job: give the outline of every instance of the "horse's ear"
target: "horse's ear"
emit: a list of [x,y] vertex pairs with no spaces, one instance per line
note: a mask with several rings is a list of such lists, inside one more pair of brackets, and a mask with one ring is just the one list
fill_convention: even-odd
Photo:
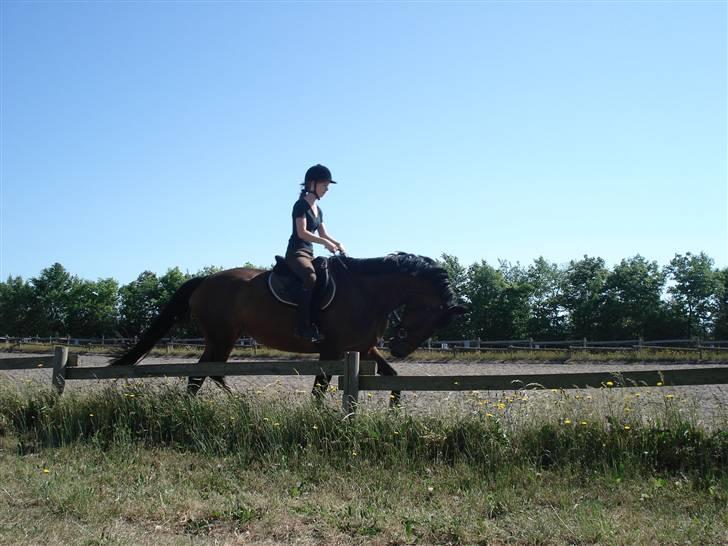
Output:
[[462,305],[455,305],[448,308],[448,310],[451,315],[462,315],[468,312],[469,310],[466,306]]

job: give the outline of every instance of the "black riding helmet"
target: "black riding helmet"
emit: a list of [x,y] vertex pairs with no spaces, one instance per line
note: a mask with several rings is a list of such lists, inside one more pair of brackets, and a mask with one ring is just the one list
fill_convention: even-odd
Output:
[[313,190],[308,190],[308,182],[317,182],[326,181],[336,185],[337,182],[332,179],[331,171],[325,165],[317,164],[307,169],[304,180],[302,184],[306,193],[314,193],[318,199],[319,197],[315,190],[315,185]]

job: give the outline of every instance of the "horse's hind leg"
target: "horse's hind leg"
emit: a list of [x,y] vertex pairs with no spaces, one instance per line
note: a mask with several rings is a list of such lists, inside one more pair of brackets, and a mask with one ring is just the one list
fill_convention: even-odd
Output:
[[[234,341],[223,344],[213,344],[208,340],[207,344],[199,362],[226,362],[230,355],[234,346]],[[200,377],[189,377],[188,381],[187,392],[192,396],[196,395],[202,386],[205,380],[204,376]],[[227,392],[231,392],[230,388],[226,384],[224,376],[211,376],[211,379]]]

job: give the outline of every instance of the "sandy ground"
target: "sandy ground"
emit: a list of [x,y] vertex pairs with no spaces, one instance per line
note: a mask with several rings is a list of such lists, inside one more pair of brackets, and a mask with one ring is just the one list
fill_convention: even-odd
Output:
[[[678,404],[681,412],[688,412],[698,421],[708,425],[724,427],[728,425],[728,384],[682,387],[646,387],[622,389],[605,389],[571,390],[558,392],[549,390],[527,391],[524,401],[523,391],[405,392],[402,397],[403,406],[408,411],[418,413],[449,411],[509,411],[527,418],[534,413],[559,411],[568,412],[568,407],[579,406],[589,396],[589,403],[609,406],[610,412],[627,410],[646,418],[660,411],[666,403]],[[545,362],[541,361],[425,362],[391,361],[400,375],[507,375],[553,373],[577,373],[581,372],[685,369],[697,367],[726,367],[728,363],[622,362]],[[228,378],[228,383],[234,391],[288,399],[307,400],[313,383],[313,377],[287,376],[236,376]],[[50,369],[0,371],[0,383],[9,382],[50,384]],[[360,404],[374,408],[387,408],[389,392],[361,393]],[[66,392],[76,392],[85,389],[108,385],[111,381],[67,381]],[[79,366],[104,366],[110,358],[100,355],[81,355]],[[144,359],[144,363],[197,362],[194,358],[161,357]],[[183,378],[134,380],[155,384],[182,384]],[[208,380],[200,393],[204,396],[219,393],[220,389]],[[341,393],[330,392],[331,403],[339,403]],[[506,409],[499,407],[499,403],[505,403]],[[127,380],[115,380],[123,384]]]

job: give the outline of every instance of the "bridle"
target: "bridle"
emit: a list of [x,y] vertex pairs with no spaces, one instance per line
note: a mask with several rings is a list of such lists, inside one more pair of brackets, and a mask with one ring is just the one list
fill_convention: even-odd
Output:
[[395,310],[390,313],[390,317],[391,325],[395,331],[395,336],[398,341],[406,341],[410,335],[407,330],[402,324],[402,319],[399,313]]

